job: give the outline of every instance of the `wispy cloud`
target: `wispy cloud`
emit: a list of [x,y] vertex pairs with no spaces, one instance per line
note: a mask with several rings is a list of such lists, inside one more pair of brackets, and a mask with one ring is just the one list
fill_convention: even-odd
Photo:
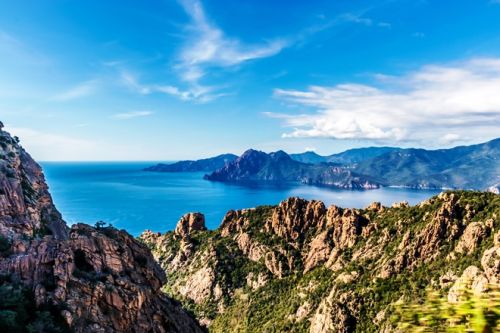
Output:
[[135,92],[143,95],[147,95],[155,93],[160,93],[176,97],[184,101],[193,101],[197,103],[204,103],[209,102],[217,98],[227,95],[229,93],[216,92],[217,87],[196,84],[192,84],[189,89],[183,90],[173,85],[151,84],[146,84],[140,83],[136,76],[126,71],[121,71],[121,83],[123,84]]
[[268,113],[269,116],[281,119],[285,126],[293,129],[283,137],[305,137],[347,139],[362,139],[385,142],[402,141],[410,141],[429,146],[466,140],[470,138],[487,139],[498,136],[500,125],[500,95],[497,90],[500,85],[500,58],[482,58],[449,65],[430,65],[422,67],[417,71],[398,76],[381,76],[384,80],[375,85],[347,83],[331,87],[313,86],[306,90],[288,90],[276,89],[274,95],[295,105],[315,109],[313,113],[291,114]]
[[220,69],[236,66],[252,60],[274,56],[282,51],[285,47],[289,46],[289,42],[285,39],[279,38],[258,44],[247,44],[236,38],[230,38],[208,18],[204,10],[201,2],[197,0],[180,0],[179,2],[190,19],[190,23],[184,28],[187,35],[187,39],[180,51],[178,56],[176,68],[180,79],[189,85],[189,93],[194,99],[201,98],[212,91],[213,87],[204,87],[200,81],[207,75],[209,70]]
[[342,14],[335,18],[332,22],[346,23],[353,23],[363,25],[368,27],[372,26],[382,28],[390,28],[392,27],[391,23],[387,22],[381,21],[380,22],[370,18],[364,16],[368,10],[365,10],[358,13],[346,13]]
[[[238,68],[248,62],[277,55],[285,49],[294,45],[303,44],[311,36],[341,24],[351,23],[390,28],[390,23],[384,22],[378,22],[363,16],[368,10],[357,13],[345,13],[328,20],[323,16],[319,18],[326,21],[303,29],[292,36],[275,38],[252,44],[243,41],[235,37],[230,37],[211,20],[206,13],[200,0],[177,0],[189,17],[189,21],[183,28],[182,36],[185,40],[177,53],[173,67],[179,82],[173,85],[143,83],[128,71],[121,71],[121,82],[137,93],[145,95],[156,93],[161,93],[176,97],[182,100],[200,103],[205,103],[230,94],[224,90],[228,88],[227,84],[219,85],[206,83],[211,79],[225,70]],[[112,67],[117,65],[116,61],[111,63]]]
[[364,17],[361,15],[359,15],[351,13],[347,13],[340,16],[340,19],[350,22],[356,23],[368,26],[370,26],[373,24],[373,20],[369,18]]
[[52,97],[51,100],[58,101],[67,101],[81,98],[87,96],[92,95],[97,89],[98,84],[98,80],[90,80],[81,83],[75,86]]
[[[37,50],[29,46],[23,41],[20,38],[0,29],[0,55],[6,56],[7,58],[16,63],[22,62],[23,64],[36,65],[45,65],[50,62],[47,56],[41,53]],[[5,61],[6,57],[1,60]]]
[[145,117],[154,114],[154,112],[150,111],[129,111],[131,112],[119,113],[115,114],[111,116],[111,118],[121,120],[126,120],[141,117]]

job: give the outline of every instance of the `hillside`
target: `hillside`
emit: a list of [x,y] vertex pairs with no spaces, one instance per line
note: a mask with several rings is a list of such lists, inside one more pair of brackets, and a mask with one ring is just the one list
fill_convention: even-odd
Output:
[[162,172],[210,172],[217,169],[224,167],[228,163],[236,159],[238,156],[231,154],[223,154],[211,158],[196,160],[195,161],[191,160],[181,161],[170,164],[161,163],[144,169],[145,171]]
[[401,148],[389,147],[368,147],[364,148],[360,148],[350,149],[340,153],[331,155],[325,157],[327,162],[333,163],[348,164],[354,164],[380,156],[388,153],[395,152],[401,150]]
[[327,162],[327,158],[316,153],[312,151],[307,151],[303,153],[297,153],[288,155],[292,158],[292,159],[298,162],[304,163],[315,164],[323,163]]
[[149,250],[126,232],[99,224],[94,227],[82,224],[67,227],[53,203],[41,168],[19,144],[17,139],[2,131],[0,127],[0,332],[202,332],[197,322],[174,301],[159,290],[166,281],[164,273],[154,260]]
[[[461,300],[463,287],[472,289],[477,294],[489,293],[500,281],[500,196],[490,193],[456,191],[443,193],[411,208],[405,202],[385,208],[376,202],[363,210],[326,206],[321,202],[290,198],[277,205],[228,212],[218,230],[210,231],[205,229],[202,214],[189,214],[182,218],[175,231],[162,234],[147,231],[139,238],[149,246],[168,275],[164,290],[183,301],[212,332],[244,332],[397,332],[398,320],[394,320],[400,303],[407,304],[423,299],[429,289],[447,297],[452,304]],[[499,311],[490,320],[490,329],[499,329]],[[499,299],[492,309],[500,310]]]
[[451,188],[474,189],[483,189],[500,184],[500,138],[481,144],[466,146],[462,146],[449,149],[432,150],[416,149],[404,149],[387,153],[359,163],[355,170],[361,174],[368,174],[383,184],[419,188]]

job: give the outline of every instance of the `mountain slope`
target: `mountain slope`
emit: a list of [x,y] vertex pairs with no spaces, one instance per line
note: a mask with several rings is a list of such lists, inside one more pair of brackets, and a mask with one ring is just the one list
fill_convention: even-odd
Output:
[[327,156],[323,156],[311,151],[295,154],[290,154],[291,158],[299,162],[312,164],[327,163],[334,163],[348,165],[358,163],[387,153],[401,150],[401,148],[387,147],[368,147],[364,148],[356,148],[347,150],[343,152]]
[[387,153],[374,158],[360,162],[355,169],[358,173],[368,174],[380,182],[389,185],[415,187],[448,188],[485,189],[500,183],[500,138],[482,144],[467,146],[462,146],[449,149],[434,150],[414,149],[404,149]]
[[167,164],[161,163],[144,169],[145,171],[164,172],[210,172],[217,169],[221,168],[231,161],[235,160],[238,156],[231,154],[223,154],[215,157],[193,161],[193,160],[180,161],[172,164]]
[[308,152],[292,154],[289,155],[293,160],[304,163],[315,164],[323,163],[327,162],[327,157],[323,156],[320,155],[312,151],[306,151]]
[[31,332],[47,332],[202,332],[196,321],[189,316],[177,303],[159,291],[165,281],[165,274],[153,259],[149,250],[126,232],[99,225],[92,227],[82,224],[67,227],[53,203],[40,166],[27,154],[14,138],[0,129],[0,297],[0,331],[6,332]]
[[361,162],[369,159],[374,158],[387,153],[394,152],[401,150],[401,148],[387,147],[368,147],[366,148],[360,148],[350,149],[340,153],[331,155],[325,157],[326,162],[344,164],[353,164]]
[[[140,237],[151,249],[167,273],[166,291],[183,301],[212,332],[226,332],[229,326],[234,332],[397,332],[397,323],[391,319],[398,304],[423,299],[427,288],[439,291],[453,301],[460,297],[462,287],[469,287],[476,293],[488,293],[500,280],[500,196],[490,193],[456,191],[443,193],[413,207],[401,203],[389,208],[375,203],[363,210],[335,207],[325,207],[322,202],[291,198],[276,205],[236,211],[229,211],[217,230],[207,231],[200,227],[190,229],[179,227],[175,231],[163,234],[146,232]],[[500,320],[498,315],[492,319],[493,331],[499,328]],[[193,219],[188,215],[178,223],[183,224]]]
[[[312,164],[297,161],[282,151],[268,154],[253,150],[249,150],[232,162],[206,176],[208,180],[231,182],[264,181],[271,182],[291,182],[326,186],[349,189],[368,189],[383,186],[394,186],[416,188],[447,188],[484,190],[488,188],[497,188],[500,183],[500,138],[484,143],[475,145],[436,150],[414,149],[405,149],[386,147],[355,149],[326,158],[333,162]],[[304,160],[314,159],[320,156],[310,153],[297,157]]]

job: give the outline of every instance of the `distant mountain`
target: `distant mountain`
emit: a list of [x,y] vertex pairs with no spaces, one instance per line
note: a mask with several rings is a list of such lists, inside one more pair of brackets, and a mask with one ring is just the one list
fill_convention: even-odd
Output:
[[290,156],[282,151],[268,154],[259,151],[249,150],[236,160],[204,177],[210,180],[228,182],[263,181],[282,182],[297,182],[343,188],[375,188],[381,186],[395,186],[415,188],[432,188],[436,189],[447,188],[476,189],[483,190],[496,187],[500,184],[500,138],[486,143],[469,146],[462,146],[449,149],[432,150],[418,149],[407,149],[387,147],[376,147],[355,149],[327,157],[328,163],[322,162],[310,165],[313,161],[320,160],[321,156],[311,152]]
[[345,164],[353,164],[357,163],[380,156],[387,153],[400,151],[402,148],[388,147],[368,147],[366,148],[360,148],[350,149],[345,151],[341,153],[331,155],[325,157],[326,161],[327,162]]
[[239,156],[232,154],[223,154],[215,157],[205,159],[180,161],[172,164],[165,164],[161,163],[144,169],[145,171],[164,172],[210,172],[214,170],[218,169],[222,167],[228,163],[236,159]]
[[289,155],[282,151],[267,154],[263,152],[250,149],[239,157],[232,154],[225,154],[211,158],[194,161],[182,161],[171,164],[160,164],[144,169],[148,171],[171,172],[186,172],[201,171],[208,172],[204,179],[226,182],[247,182],[262,181],[279,183],[296,182],[342,188],[374,188],[382,186],[441,189],[445,188],[458,189],[473,189],[498,191],[500,180],[500,138],[485,143],[468,146],[461,146],[449,149],[429,150],[411,148],[407,149],[392,147],[372,147],[352,149],[328,156],[322,156],[312,151]]
[[330,162],[330,163],[347,164],[353,164],[382,155],[389,152],[398,151],[402,148],[388,147],[368,147],[366,148],[360,148],[350,149],[343,152],[327,156],[323,156],[316,153],[312,151],[308,151],[303,153],[294,154],[290,154],[290,157],[294,160],[304,163],[316,164]]
[[360,162],[355,169],[357,173],[369,175],[382,184],[418,188],[453,188],[476,189],[485,189],[500,184],[500,138],[485,143],[468,146],[461,146],[449,149],[432,150],[418,149],[402,149],[384,154],[377,157]]
[[323,156],[320,155],[312,151],[307,151],[303,153],[290,154],[289,156],[293,159],[293,160],[304,163],[315,164],[327,162],[327,157]]
[[260,151],[249,149],[237,159],[212,173],[204,176],[207,180],[227,182],[258,182],[262,181],[278,183],[295,182],[314,185],[330,186],[335,188],[356,189],[376,188],[380,185],[369,177],[359,175],[344,167],[326,164],[309,164],[296,161],[283,151],[280,151],[268,154]]

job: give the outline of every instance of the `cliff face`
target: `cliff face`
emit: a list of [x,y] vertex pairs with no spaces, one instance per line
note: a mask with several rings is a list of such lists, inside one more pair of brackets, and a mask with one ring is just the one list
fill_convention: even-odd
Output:
[[38,233],[48,233],[59,239],[66,239],[68,235],[68,228],[62,220],[61,215],[54,206],[40,166],[20,147],[16,139],[0,129],[0,232],[11,237],[23,236],[32,237]]
[[[1,315],[0,328],[10,331],[27,324],[42,331],[107,332],[201,332],[197,322],[184,312],[180,306],[161,292],[160,288],[165,282],[165,274],[154,260],[146,247],[125,232],[109,227],[99,226],[95,228],[80,223],[68,228],[53,204],[41,169],[8,133],[0,130],[0,290],[2,294],[14,295],[16,290],[22,288],[33,295],[33,305],[27,304],[29,308],[36,307],[43,314],[29,322],[20,313],[16,304],[9,305],[6,300],[0,306]],[[60,323],[57,331],[54,327],[52,321]]]
[[141,236],[167,273],[166,291],[182,300],[212,332],[225,332],[229,326],[235,331],[256,332],[391,332],[397,330],[390,319],[396,303],[401,300],[409,301],[423,297],[427,287],[447,293],[450,300],[457,299],[462,284],[479,293],[486,292],[500,280],[500,196],[491,193],[469,192],[446,192],[413,207],[404,202],[387,208],[375,203],[364,209],[346,209],[335,206],[327,207],[321,202],[290,198],[277,205],[228,212],[218,230],[206,231],[201,227],[193,229],[183,236],[172,232],[162,234],[146,232]]

